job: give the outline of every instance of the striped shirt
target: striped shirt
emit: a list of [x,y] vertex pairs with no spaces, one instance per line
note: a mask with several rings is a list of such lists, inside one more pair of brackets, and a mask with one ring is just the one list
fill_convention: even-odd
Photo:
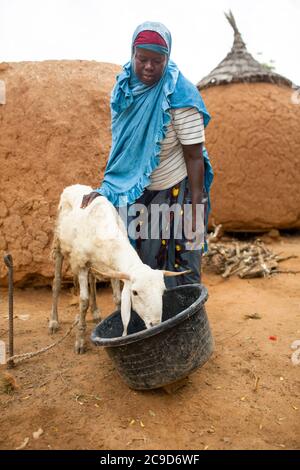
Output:
[[195,108],[182,108],[178,109],[170,109],[171,121],[168,126],[165,138],[161,143],[160,162],[158,167],[151,173],[151,182],[146,189],[153,190],[161,190],[169,188],[181,181],[187,176],[187,170],[182,145],[191,145],[205,142],[205,138],[203,118],[202,114]]

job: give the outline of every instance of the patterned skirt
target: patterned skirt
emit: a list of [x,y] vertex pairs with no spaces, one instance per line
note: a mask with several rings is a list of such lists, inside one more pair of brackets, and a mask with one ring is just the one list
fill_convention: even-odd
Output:
[[[191,273],[174,277],[165,277],[165,283],[167,288],[175,287],[179,285],[201,282],[201,259],[205,244],[207,220],[207,195],[204,191],[200,214],[201,221],[199,226],[199,212],[197,216],[197,235],[190,238],[191,232],[185,230],[183,226],[188,217],[184,218],[184,214],[191,213],[191,193],[187,177],[169,189],[157,191],[145,190],[141,197],[129,208],[127,223],[128,233],[130,239],[142,261],[154,269],[160,269],[177,272],[191,270]],[[175,207],[175,211],[167,210]],[[134,215],[131,214],[134,207]]]

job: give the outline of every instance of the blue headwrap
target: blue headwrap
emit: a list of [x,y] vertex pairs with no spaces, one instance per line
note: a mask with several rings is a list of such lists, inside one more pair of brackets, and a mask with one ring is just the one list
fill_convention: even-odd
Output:
[[[144,190],[150,183],[150,175],[159,164],[160,144],[166,134],[167,126],[171,119],[169,110],[173,108],[194,107],[203,114],[204,126],[208,124],[210,117],[200,94],[196,87],[183,76],[174,62],[169,59],[172,41],[170,32],[162,23],[145,22],[137,28],[133,35],[132,46],[132,60],[125,65],[122,72],[118,75],[116,84],[112,92],[111,99],[112,127],[112,146],[102,183],[97,191],[108,198],[112,204],[118,207],[132,204],[140,197]],[[138,34],[146,29],[159,33],[165,41],[168,47],[168,61],[160,81],[151,86],[146,85],[139,81],[134,72],[133,62],[134,52],[133,44]],[[205,166],[205,189],[208,194],[213,178],[213,172],[206,149],[202,148]]]

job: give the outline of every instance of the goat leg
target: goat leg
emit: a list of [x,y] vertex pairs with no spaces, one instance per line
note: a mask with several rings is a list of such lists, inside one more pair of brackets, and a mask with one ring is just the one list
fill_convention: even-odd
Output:
[[88,269],[82,269],[79,273],[78,277],[80,289],[80,307],[79,322],[77,328],[76,338],[75,345],[75,353],[81,354],[85,352],[85,342],[86,320],[86,315],[89,305],[89,296],[88,273]]
[[96,283],[95,276],[91,273],[93,272],[89,271],[89,284],[90,304],[90,309],[95,323],[101,321],[100,310],[97,306],[96,287]]
[[115,303],[117,309],[120,309],[121,305],[121,293],[120,280],[116,279],[111,279],[111,283],[113,294],[114,303]]
[[49,332],[52,334],[56,332],[59,328],[58,317],[58,299],[60,291],[61,285],[61,279],[63,260],[63,256],[60,250],[59,244],[54,249],[55,267],[55,273],[52,288],[52,309],[49,322]]

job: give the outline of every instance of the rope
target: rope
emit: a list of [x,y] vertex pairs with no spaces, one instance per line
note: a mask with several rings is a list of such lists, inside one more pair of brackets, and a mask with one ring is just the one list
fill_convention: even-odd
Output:
[[69,329],[65,334],[65,335],[55,342],[46,347],[34,352],[31,352],[12,356],[7,359],[7,363],[17,360],[17,364],[31,358],[39,355],[51,349],[61,343],[71,332],[73,328],[77,325],[79,320],[78,319],[74,321],[74,322]]

